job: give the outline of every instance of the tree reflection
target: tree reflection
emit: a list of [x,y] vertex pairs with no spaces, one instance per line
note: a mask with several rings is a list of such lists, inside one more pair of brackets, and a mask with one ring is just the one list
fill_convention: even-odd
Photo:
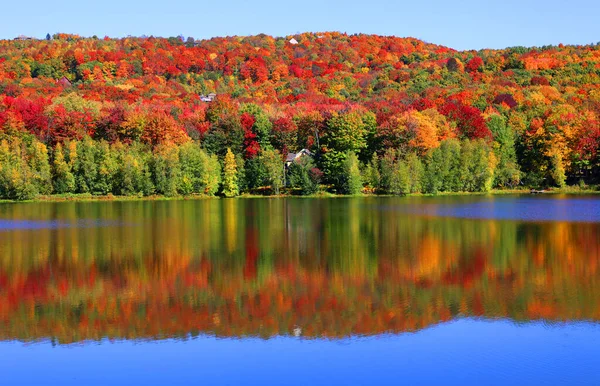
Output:
[[[0,218],[7,220],[57,220],[70,225],[51,229],[17,229],[0,231],[0,338],[26,340],[54,338],[63,343],[102,338],[153,339],[201,333],[235,336],[292,334],[299,326],[304,336],[344,337],[349,335],[412,331],[461,316],[557,321],[600,320],[600,279],[598,271],[600,223],[493,221],[405,215],[391,210],[377,210],[380,203],[388,199],[342,199],[326,200],[302,199],[215,200],[111,203],[18,204],[0,206]],[[79,226],[82,219],[101,221],[101,226]]]

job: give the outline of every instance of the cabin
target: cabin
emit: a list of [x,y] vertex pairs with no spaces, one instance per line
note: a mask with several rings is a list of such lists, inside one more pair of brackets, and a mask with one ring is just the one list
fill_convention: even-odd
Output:
[[200,97],[201,101],[206,102],[211,102],[216,98],[217,94],[215,93],[210,93],[207,95],[200,95]]
[[15,36],[14,40],[19,41],[23,41],[34,40],[34,38],[33,37],[29,37],[24,35],[20,35],[16,37]]
[[296,45],[300,43],[294,38],[293,38],[289,40],[289,43],[293,45]]
[[66,77],[62,77],[62,78],[56,81],[57,84],[64,87],[71,87],[72,85],[72,84]]
[[311,152],[307,149],[303,149],[296,153],[288,153],[288,154],[285,161],[285,165],[286,169],[293,163],[298,162],[302,157],[306,157],[307,156],[313,159],[314,155],[315,154]]

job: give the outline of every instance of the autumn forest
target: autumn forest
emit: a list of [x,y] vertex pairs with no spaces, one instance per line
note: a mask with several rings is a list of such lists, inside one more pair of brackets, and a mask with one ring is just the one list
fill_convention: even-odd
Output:
[[[331,32],[278,37],[264,35],[201,40],[179,37],[86,38],[67,34],[48,35],[45,39],[0,40],[0,198],[19,200],[54,194],[145,196],[272,194],[288,193],[307,195],[326,190],[338,194],[397,194],[455,192],[482,192],[498,189],[564,187],[568,185],[590,186],[598,183],[600,138],[600,45],[577,46],[515,47],[498,50],[460,51],[410,38],[344,34]],[[286,164],[287,155],[305,150],[307,155]]]

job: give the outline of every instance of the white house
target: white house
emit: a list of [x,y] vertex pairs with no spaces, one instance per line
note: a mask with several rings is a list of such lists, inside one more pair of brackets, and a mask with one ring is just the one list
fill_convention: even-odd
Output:
[[305,156],[314,157],[314,154],[307,149],[303,149],[296,153],[288,153],[287,158],[286,156],[285,165],[287,169],[292,163],[298,162],[301,158]]

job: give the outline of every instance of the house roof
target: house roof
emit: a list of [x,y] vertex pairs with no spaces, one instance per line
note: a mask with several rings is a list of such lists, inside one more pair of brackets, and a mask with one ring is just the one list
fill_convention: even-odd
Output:
[[315,155],[307,149],[303,149],[296,153],[288,153],[286,158],[286,162],[293,162],[302,156],[305,155],[312,157]]

